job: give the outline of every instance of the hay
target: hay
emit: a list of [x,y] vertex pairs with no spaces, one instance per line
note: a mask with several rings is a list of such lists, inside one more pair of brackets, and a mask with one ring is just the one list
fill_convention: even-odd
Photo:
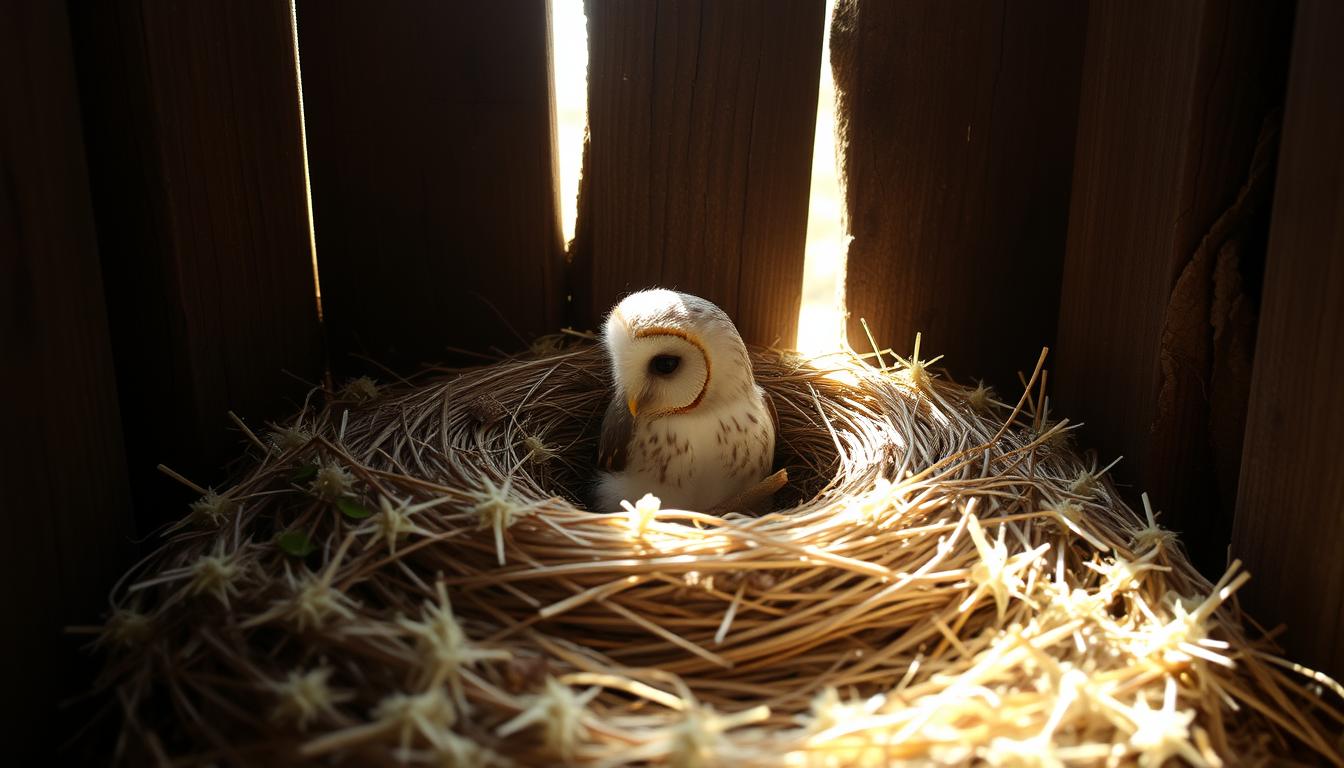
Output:
[[1339,764],[1340,688],[1330,680],[1277,659],[1266,642],[1249,640],[1233,594],[1248,576],[1234,564],[1216,585],[1194,572],[1172,534],[1126,507],[1097,468],[1070,449],[1067,423],[1048,420],[1037,375],[1016,407],[938,377],[916,357],[879,370],[850,357],[812,364],[788,353],[754,350],[759,380],[775,399],[781,420],[779,456],[791,475],[785,510],[758,517],[664,510],[646,498],[622,514],[592,515],[578,501],[591,472],[606,383],[605,359],[589,339],[559,338],[534,355],[379,388],[360,381],[263,438],[249,432],[251,466],[234,486],[205,494],[158,552],[132,570],[113,595],[114,611],[97,638],[108,659],[102,684],[121,706],[123,759],[247,765],[311,762],[439,764],[881,765],[935,761],[997,765],[1161,765],[1168,756],[1197,765],[1242,764],[1296,753]]

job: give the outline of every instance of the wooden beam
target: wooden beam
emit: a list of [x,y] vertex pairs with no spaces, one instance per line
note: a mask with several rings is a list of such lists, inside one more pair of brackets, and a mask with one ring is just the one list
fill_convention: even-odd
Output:
[[742,2],[590,2],[586,3],[590,48],[589,81],[589,130],[573,253],[575,322],[583,327],[597,327],[606,311],[626,293],[655,285],[687,291],[710,299],[729,313],[748,342],[794,344],[800,303],[824,11],[824,0],[746,0]]
[[1344,463],[1339,444],[1344,428],[1344,211],[1344,50],[1338,42],[1344,33],[1344,6],[1333,0],[1302,0],[1298,7],[1260,321],[1233,540],[1233,555],[1243,559],[1254,576],[1244,592],[1245,603],[1262,622],[1288,624],[1283,641],[1292,659],[1340,677],[1344,674]]
[[118,0],[72,4],[90,155],[94,199],[123,408],[128,425],[127,446],[142,532],[186,512],[180,503],[193,497],[156,473],[155,465],[166,462],[204,486],[223,481],[222,465],[242,450],[242,440],[226,417],[231,409],[255,422],[286,414],[321,377],[322,355],[315,296],[292,19],[287,0],[244,0],[222,3],[178,3],[165,0]]
[[401,368],[441,360],[455,347],[481,351],[522,348],[537,334],[558,332],[564,321],[563,250],[555,169],[546,0],[462,3],[342,0],[300,0],[297,5],[316,230],[325,316],[334,367],[347,372],[360,366],[348,354],[359,353]]
[[947,355],[945,362],[956,375],[986,379],[1010,394],[1021,389],[1015,373],[1034,364],[1042,346],[1053,345],[1059,280],[1067,226],[1067,209],[1086,4],[1071,0],[993,5],[982,2],[839,0],[832,31],[832,61],[836,77],[848,230],[854,238],[849,248],[845,286],[849,344],[864,352],[871,348],[859,320],[866,319],[878,343],[908,353],[917,331],[924,334],[924,349]]
[[[1165,515],[1164,522],[1182,533],[1195,563],[1212,576],[1223,569],[1230,530],[1232,477],[1219,484],[1217,466],[1236,467],[1244,402],[1247,350],[1262,243],[1254,234],[1265,209],[1242,195],[1253,176],[1253,160],[1266,120],[1280,104],[1292,5],[1268,0],[1233,2],[1100,1],[1090,4],[1057,348],[1053,373],[1058,413],[1087,424],[1079,439],[1107,456],[1125,456],[1114,476],[1133,491],[1146,490]],[[1224,324],[1246,339],[1241,351],[1219,359]],[[1215,304],[1234,314],[1219,317]]]
[[0,538],[0,581],[5,585],[4,688],[0,713],[10,738],[5,751],[16,764],[57,764],[56,749],[72,732],[54,721],[56,701],[85,691],[91,678],[63,627],[98,620],[111,583],[129,551],[130,508],[112,358],[89,194],[68,22],[64,3],[7,3],[0,7],[0,92],[5,117],[0,123],[0,347],[3,351],[5,384],[0,410],[6,436],[0,443],[0,492],[4,500],[5,535]]

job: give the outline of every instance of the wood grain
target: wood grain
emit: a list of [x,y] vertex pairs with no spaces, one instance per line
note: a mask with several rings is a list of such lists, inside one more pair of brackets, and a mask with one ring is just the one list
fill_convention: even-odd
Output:
[[956,375],[984,378],[1010,393],[1021,390],[1015,372],[1032,367],[1042,346],[1053,345],[1059,279],[1067,225],[1067,206],[1086,4],[1066,0],[1013,4],[930,1],[893,3],[870,0],[840,0],[835,17],[831,53],[836,79],[850,245],[845,285],[849,344],[864,352],[871,348],[859,320],[866,319],[879,343],[907,354],[917,331],[924,334],[924,350],[947,355],[945,363]]
[[1344,478],[1339,439],[1344,432],[1344,411],[1340,397],[1344,380],[1344,50],[1338,43],[1344,31],[1344,5],[1328,0],[1303,0],[1298,7],[1253,380],[1232,549],[1254,576],[1244,592],[1245,604],[1268,626],[1285,621],[1289,629],[1283,640],[1292,659],[1339,677],[1344,674]]
[[322,353],[315,296],[291,14],[286,0],[248,0],[224,3],[178,3],[161,0],[74,3],[73,7],[99,236],[139,524],[143,532],[186,511],[178,504],[192,497],[156,473],[155,466],[163,461],[206,486],[223,480],[222,465],[241,450],[241,439],[225,415],[231,408],[259,425],[292,409],[321,374]]
[[56,764],[55,749],[71,732],[53,721],[56,701],[83,691],[90,679],[73,640],[63,635],[64,626],[98,619],[109,584],[129,551],[130,509],[113,367],[88,187],[68,22],[63,3],[7,3],[0,6],[0,95],[4,105],[0,128],[0,346],[5,360],[0,415],[6,433],[0,458],[0,493],[4,500],[5,535],[0,538],[0,582],[6,586],[0,715],[8,735],[6,750],[14,764]]
[[[1058,412],[1086,424],[1079,440],[1108,457],[1125,456],[1115,475],[1133,494],[1147,490],[1169,526],[1181,531],[1196,563],[1209,575],[1222,571],[1230,528],[1231,500],[1220,498],[1214,436],[1240,433],[1240,406],[1212,391],[1216,321],[1210,316],[1217,262],[1224,240],[1243,239],[1229,273],[1245,276],[1246,300],[1253,308],[1263,247],[1252,233],[1264,211],[1252,206],[1240,220],[1214,226],[1235,204],[1252,171],[1252,159],[1267,118],[1280,103],[1292,6],[1275,2],[1149,2],[1093,2],[1089,14],[1057,350],[1053,374]],[[1223,454],[1235,456],[1237,441],[1220,438]],[[1216,399],[1220,427],[1210,427],[1210,401]],[[1240,385],[1223,377],[1220,386],[1233,392]]]
[[345,372],[359,368],[348,353],[360,353],[401,368],[445,358],[450,347],[517,350],[538,334],[558,332],[564,321],[563,248],[555,177],[553,111],[550,92],[546,1],[452,3],[399,0],[371,4],[357,0],[300,0],[297,4],[316,231],[325,316],[334,367]]
[[596,328],[606,311],[626,293],[655,285],[692,292],[715,302],[731,315],[747,342],[793,344],[800,304],[824,11],[822,0],[745,0],[741,2],[590,2],[586,3],[589,39],[589,129],[575,238],[572,246],[574,319],[580,327]]

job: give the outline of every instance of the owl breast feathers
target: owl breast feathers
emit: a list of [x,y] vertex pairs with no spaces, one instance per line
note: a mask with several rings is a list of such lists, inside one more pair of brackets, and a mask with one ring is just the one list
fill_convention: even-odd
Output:
[[622,500],[634,501],[649,492],[660,498],[663,508],[712,511],[756,484],[769,473],[773,463],[776,428],[775,413],[765,393],[755,382],[748,353],[734,325],[723,311],[703,298],[656,288],[630,295],[613,309],[606,322],[603,339],[611,364],[614,396],[603,420],[599,452],[600,472],[593,497],[597,511],[618,511]]

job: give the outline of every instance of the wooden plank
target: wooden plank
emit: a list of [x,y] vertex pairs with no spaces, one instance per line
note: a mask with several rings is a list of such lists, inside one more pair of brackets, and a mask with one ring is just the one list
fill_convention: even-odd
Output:
[[401,368],[444,358],[449,347],[517,349],[537,334],[558,332],[564,321],[563,248],[555,177],[553,111],[550,89],[546,1],[447,3],[401,0],[371,4],[357,0],[299,0],[298,16],[316,229],[326,323],[335,367],[346,371],[358,366],[346,353],[361,353]]
[[282,415],[301,399],[307,386],[295,377],[316,383],[321,375],[321,336],[317,319],[292,20],[286,0],[251,0],[223,3],[177,3],[160,0],[119,0],[105,3],[73,4],[97,218],[124,412],[128,423],[128,450],[142,531],[183,512],[178,503],[191,497],[154,472],[157,463],[166,462],[203,484],[220,483],[223,463],[241,451],[241,440],[225,416],[230,408],[255,421]]
[[1257,206],[1236,210],[1265,121],[1280,102],[1292,5],[1268,1],[1242,2],[1093,2],[1089,15],[1054,380],[1059,413],[1087,424],[1080,441],[1107,456],[1125,456],[1115,475],[1133,491],[1148,490],[1168,525],[1182,532],[1195,563],[1210,574],[1222,571],[1231,522],[1230,482],[1217,483],[1217,465],[1236,465],[1245,375],[1215,359],[1222,320],[1213,316],[1215,298],[1242,282],[1246,305],[1254,306],[1256,264],[1264,250],[1255,237]]
[[1344,50],[1338,43],[1344,32],[1344,6],[1333,0],[1303,0],[1298,6],[1258,338],[1233,541],[1233,556],[1243,558],[1254,577],[1244,592],[1245,603],[1262,622],[1288,624],[1283,641],[1293,660],[1322,669],[1337,678],[1344,676],[1344,476],[1338,437],[1344,433],[1344,408],[1339,399],[1344,380]]
[[1031,367],[1042,347],[1053,343],[1067,210],[1086,5],[1072,0],[1011,4],[935,1],[890,3],[873,0],[839,0],[832,31],[832,63],[835,71],[850,244],[845,285],[849,344],[864,352],[871,348],[859,320],[866,319],[879,343],[908,352],[917,331],[924,334],[924,350],[946,355],[946,365],[957,375],[986,379],[1011,393],[1020,389],[1015,372]]
[[87,671],[62,627],[96,620],[110,584],[128,552],[130,509],[112,360],[85,165],[68,22],[64,3],[7,3],[0,7],[0,89],[4,116],[0,124],[0,341],[6,378],[0,412],[6,434],[0,454],[0,492],[4,500],[5,535],[0,538],[0,581],[6,586],[3,658],[4,693],[0,711],[8,735],[6,750],[14,764],[54,764],[56,748],[71,732],[53,721],[56,702],[88,685]]
[[793,344],[800,303],[824,13],[823,0],[746,0],[742,2],[592,2],[586,2],[589,36],[589,132],[572,255],[575,320],[581,327],[596,327],[607,310],[626,293],[655,285],[680,289],[711,299],[729,313],[748,342]]

